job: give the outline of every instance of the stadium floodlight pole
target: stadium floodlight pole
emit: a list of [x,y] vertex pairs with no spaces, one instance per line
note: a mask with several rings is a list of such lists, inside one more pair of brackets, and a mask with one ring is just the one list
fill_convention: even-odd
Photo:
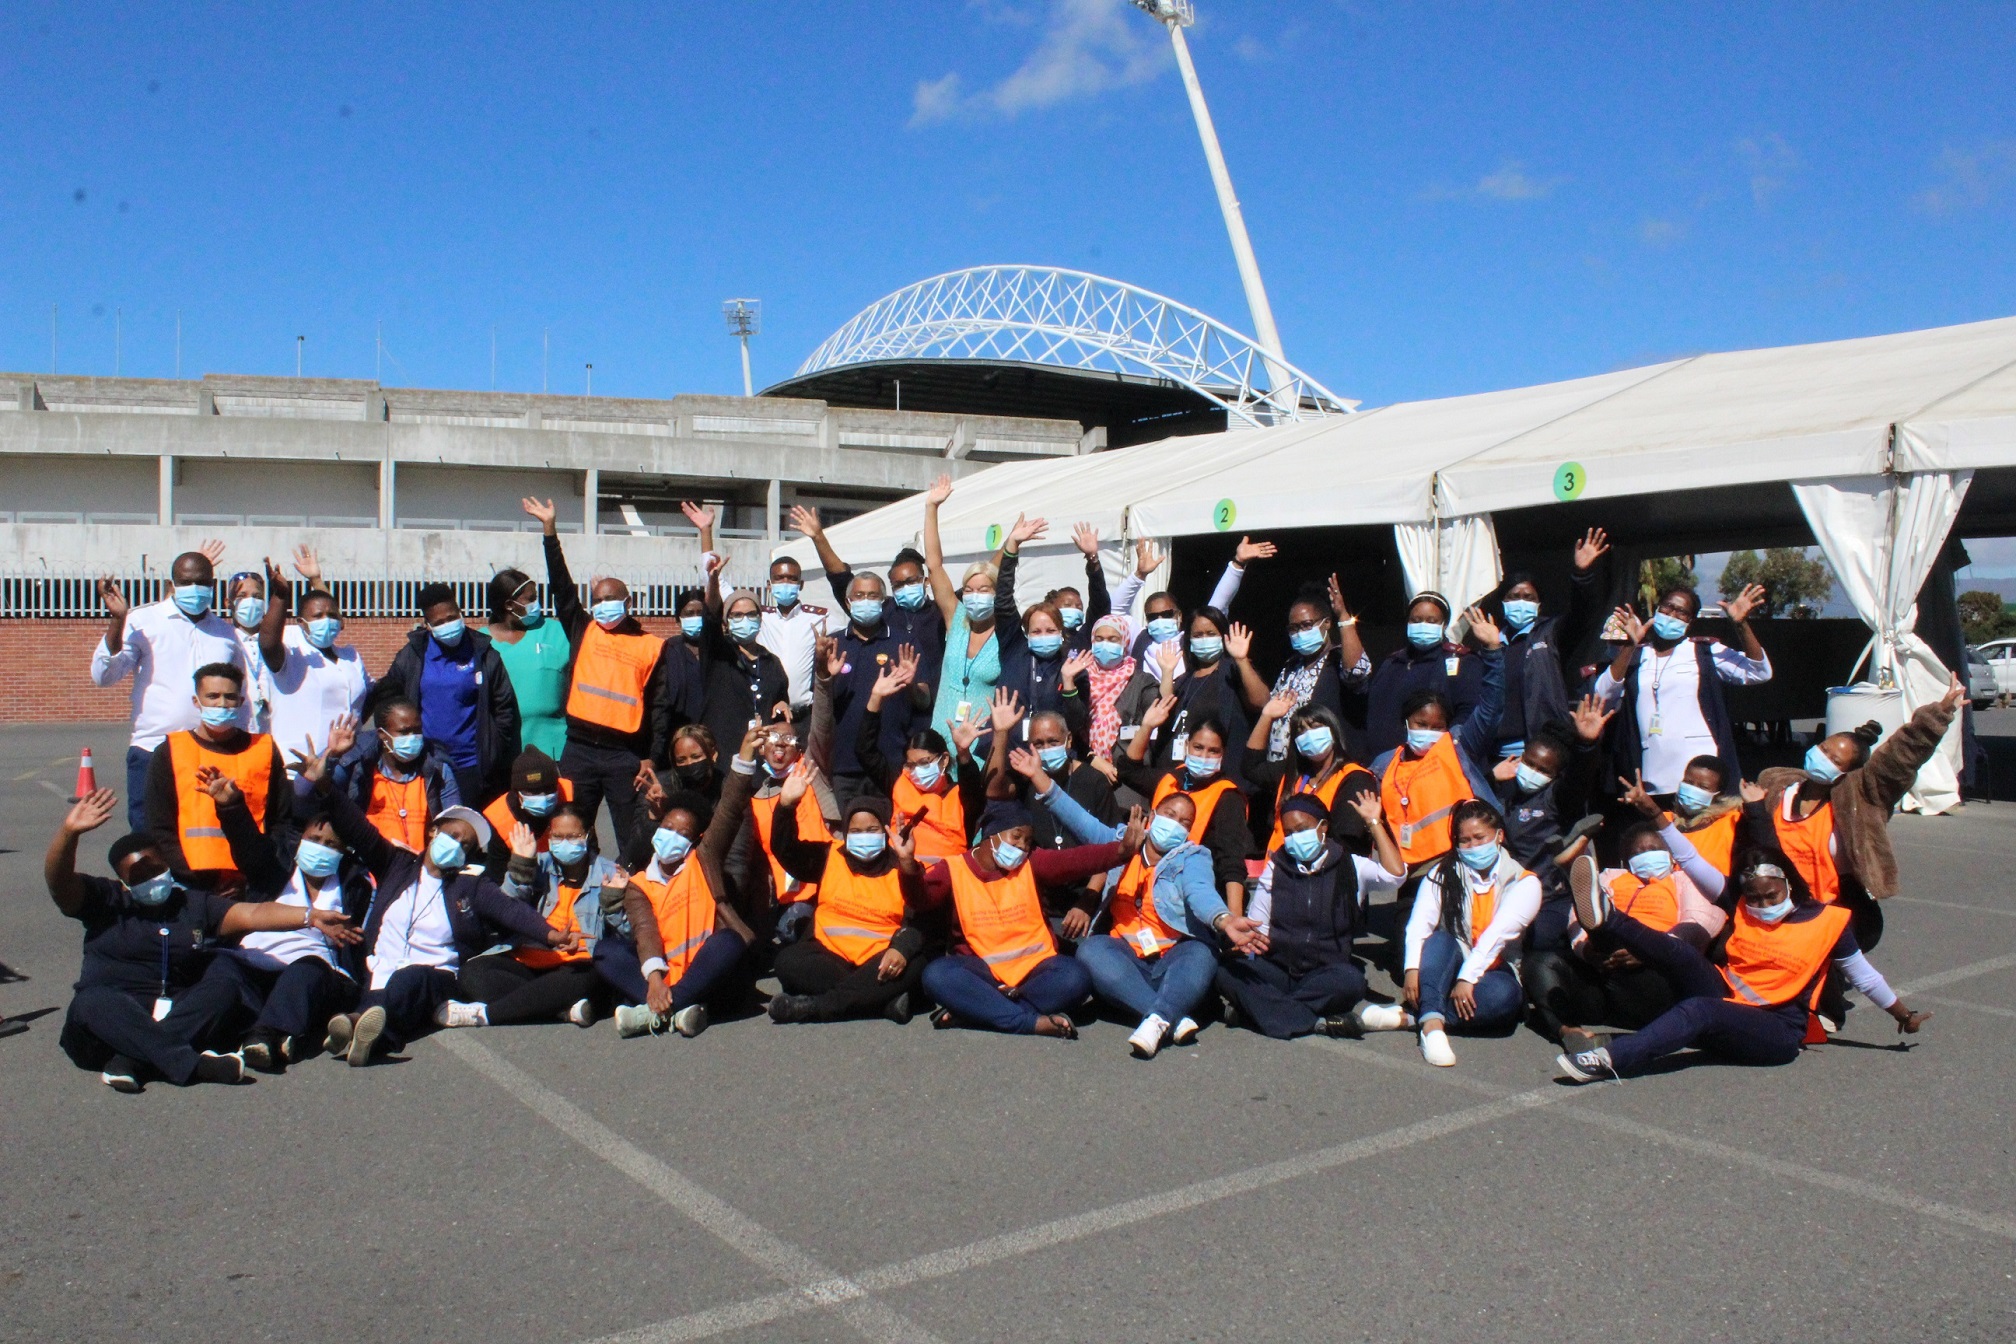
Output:
[[760,332],[761,299],[734,298],[724,302],[722,309],[730,334],[738,338],[740,343],[744,397],[754,397],[749,348],[749,339]]
[[1220,204],[1253,321],[1255,343],[1282,363],[1268,362],[1270,389],[1283,388],[1291,376],[1284,367],[1286,359],[1257,261],[1215,129],[1183,32],[1196,21],[1191,0],[1132,0],[1135,4],[1167,27]]

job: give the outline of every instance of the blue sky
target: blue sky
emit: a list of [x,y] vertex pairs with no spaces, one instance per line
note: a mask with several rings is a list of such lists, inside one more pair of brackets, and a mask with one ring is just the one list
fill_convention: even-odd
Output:
[[[109,374],[120,311],[125,373],[171,375],[175,314],[183,314],[183,372],[292,373],[297,333],[311,374],[370,377],[382,320],[392,384],[487,387],[494,326],[499,387],[538,390],[546,331],[553,390],[577,392],[592,360],[597,393],[650,396],[737,389],[740,372],[718,308],[732,294],[764,298],[757,382],[777,380],[858,308],[914,279],[975,263],[1023,260],[1091,269],[1176,296],[1244,330],[1250,325],[1188,112],[1159,28],[1120,0],[859,0],[821,4],[366,6],[38,5],[17,0],[0,15],[0,117],[12,132],[0,202],[0,368],[47,369],[50,304],[60,304],[62,369]],[[1385,5],[1356,0],[1204,0],[1192,40],[1292,359],[1341,393],[1376,403],[1557,379],[1704,350],[1842,337],[2016,314],[2016,10],[2006,5]]]

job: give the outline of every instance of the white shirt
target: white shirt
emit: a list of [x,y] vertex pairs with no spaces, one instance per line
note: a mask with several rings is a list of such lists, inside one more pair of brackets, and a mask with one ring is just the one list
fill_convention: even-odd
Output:
[[357,650],[340,644],[328,653],[311,645],[300,626],[289,624],[283,632],[283,667],[271,674],[271,732],[284,760],[292,767],[293,751],[305,751],[311,737],[317,750],[326,749],[331,722],[339,716],[358,714],[372,681]]
[[455,969],[459,964],[459,952],[455,946],[441,879],[422,867],[416,883],[394,900],[381,921],[375,948],[368,959],[371,972],[371,990],[383,989],[396,971],[408,966],[431,966]]
[[[1690,760],[1701,755],[1715,755],[1719,750],[1700,707],[1699,663],[1691,641],[1683,641],[1663,656],[1650,646],[1641,648],[1635,667],[1637,682],[1637,729],[1641,746],[1641,767],[1646,789],[1653,793],[1672,793],[1677,787]],[[1768,657],[1757,661],[1716,641],[1708,646],[1718,680],[1731,684],[1761,684],[1771,679],[1772,671]],[[1623,687],[1607,666],[1596,681],[1595,693],[1612,706],[1622,699]]]
[[[309,926],[304,928],[250,933],[243,936],[235,954],[248,963],[262,970],[277,970],[305,957],[318,957],[340,972],[342,968],[331,944],[319,930]],[[290,876],[288,884],[274,899],[278,903],[306,909],[309,904],[304,876],[297,867]],[[333,876],[315,894],[313,905],[319,909],[340,911],[342,907],[342,883]]]
[[[96,643],[89,672],[94,685],[111,688],[130,673],[133,679],[131,745],[151,753],[171,732],[195,728],[200,720],[194,697],[193,675],[198,667],[213,663],[228,663],[245,668],[244,654],[230,623],[209,612],[194,622],[169,599],[131,609],[124,625],[122,647],[115,652],[101,639]],[[240,727],[250,727],[249,700],[238,721]]]
[[[1517,956],[1517,942],[1539,912],[1541,901],[1540,880],[1503,852],[1494,870],[1481,875],[1459,861],[1455,864],[1461,875],[1463,909],[1457,921],[1456,938],[1467,953],[1456,978],[1474,984],[1507,952]],[[1442,922],[1443,884],[1432,876],[1420,883],[1404,936],[1404,970],[1419,968],[1422,947]],[[1495,885],[1498,890],[1491,920],[1474,944],[1471,939],[1471,905],[1476,893]]]
[[[774,606],[762,606],[758,642],[776,656],[783,665],[788,681],[788,699],[794,710],[810,706],[813,696],[813,670],[817,636],[821,633],[836,635],[849,624],[847,614],[799,601],[787,611]],[[769,706],[758,706],[758,713],[766,712]]]
[[[1388,872],[1375,859],[1348,854],[1344,856],[1354,865],[1357,878],[1360,906],[1364,905],[1371,894],[1396,890],[1405,879],[1405,875]],[[1270,857],[1246,902],[1246,915],[1265,931],[1271,931],[1272,884],[1274,880],[1276,861]]]
[[247,674],[243,693],[249,709],[248,730],[256,732],[270,732],[273,689],[270,671],[264,663],[258,640],[258,629],[246,630],[234,621],[230,622]]

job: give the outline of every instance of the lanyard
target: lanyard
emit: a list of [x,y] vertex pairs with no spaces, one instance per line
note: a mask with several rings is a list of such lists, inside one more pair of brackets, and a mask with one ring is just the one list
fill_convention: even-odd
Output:
[[160,998],[168,998],[168,991],[170,960],[170,944],[171,928],[163,925],[159,930],[161,942]]

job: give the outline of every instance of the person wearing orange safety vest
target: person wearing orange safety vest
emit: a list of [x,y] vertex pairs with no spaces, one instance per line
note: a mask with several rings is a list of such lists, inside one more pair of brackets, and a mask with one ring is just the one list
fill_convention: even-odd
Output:
[[1191,795],[1197,809],[1190,839],[1207,847],[1212,856],[1215,880],[1230,911],[1243,914],[1249,877],[1247,859],[1252,847],[1246,796],[1226,775],[1226,756],[1236,743],[1221,724],[1212,720],[1190,720],[1180,755],[1173,755],[1169,767],[1160,770],[1149,763],[1149,738],[1166,723],[1177,708],[1176,696],[1164,696],[1147,705],[1137,734],[1113,760],[1120,783],[1149,798],[1152,808],[1176,791]]
[[[482,809],[482,814],[492,827],[492,839],[483,858],[486,875],[501,884],[512,855],[512,838],[515,828],[522,823],[533,833],[537,853],[547,853],[549,827],[561,804],[576,802],[571,782],[561,776],[554,760],[541,749],[534,747],[523,750],[512,764],[510,788]],[[595,812],[583,804],[581,810],[593,828]]]
[[984,709],[975,706],[967,722],[952,727],[957,741],[956,771],[954,749],[934,728],[918,727],[908,734],[901,760],[891,761],[882,751],[882,727],[885,713],[907,714],[907,708],[896,698],[913,684],[923,663],[920,651],[905,645],[894,662],[885,666],[870,690],[856,741],[856,756],[867,779],[891,797],[893,813],[914,825],[915,848],[920,862],[938,861],[966,852],[976,819],[985,805],[986,772],[970,753],[984,719]]
[[756,788],[749,807],[749,826],[753,839],[749,873],[733,872],[729,876],[752,894],[768,891],[771,910],[753,926],[773,933],[773,940],[780,946],[796,943],[807,932],[817,891],[780,861],[772,843],[784,792],[792,771],[802,763],[809,767],[809,787],[793,795],[799,836],[824,834],[828,818],[840,815],[826,777],[831,758],[833,678],[844,668],[845,656],[835,642],[821,635],[815,645],[813,702],[806,717],[803,740],[791,720],[780,720],[762,729],[758,741]]
[[1704,755],[1691,758],[1676,790],[1674,806],[1669,818],[1703,859],[1726,877],[1732,873],[1735,853],[1742,833],[1744,819],[1742,798],[1724,790],[1735,782],[1728,779],[1727,767],[1718,756]]
[[908,1023],[926,962],[929,939],[913,916],[922,896],[923,871],[914,854],[914,837],[884,799],[862,794],[843,805],[840,826],[829,833],[823,822],[815,832],[802,825],[798,802],[811,795],[809,767],[801,761],[784,782],[771,839],[772,853],[812,894],[806,902],[811,912],[810,935],[778,950],[773,967],[783,991],[771,999],[767,1010],[775,1023],[820,1022],[879,1015],[899,1024]]
[[[1337,713],[1322,704],[1308,703],[1296,708],[1293,691],[1284,691],[1263,703],[1247,742],[1247,779],[1256,799],[1265,797],[1274,815],[1266,853],[1278,852],[1285,836],[1279,808],[1291,796],[1314,795],[1328,806],[1327,837],[1355,856],[1369,856],[1373,851],[1373,839],[1355,804],[1360,797],[1380,791],[1378,777],[1345,755],[1345,730]],[[1288,721],[1287,754],[1278,760],[1264,759],[1278,722]]]
[[1490,771],[1496,760],[1496,733],[1503,704],[1504,684],[1499,629],[1474,606],[1467,615],[1482,650],[1482,695],[1471,714],[1458,723],[1450,702],[1439,690],[1416,690],[1400,705],[1405,741],[1374,760],[1371,771],[1379,779],[1383,806],[1405,862],[1416,876],[1451,850],[1454,808],[1465,800],[1495,798]]
[[594,817],[606,798],[617,836],[629,836],[636,823],[639,765],[646,761],[663,763],[673,723],[673,699],[665,672],[666,639],[645,630],[633,613],[630,591],[622,580],[603,575],[592,582],[590,607],[583,606],[550,517],[550,504],[534,512],[547,527],[543,542],[553,614],[565,631],[571,647],[564,704],[566,740],[558,771],[573,787],[572,799]]
[[[1109,828],[1119,823],[1123,815],[1115,800],[1112,785],[1100,770],[1075,754],[1071,726],[1063,711],[1047,709],[1029,713],[1026,730],[1027,755],[1084,811]],[[1062,942],[1074,944],[1086,936],[1101,905],[1105,883],[1099,878],[1064,889],[1038,887],[1053,932]],[[1011,798],[1027,805],[1034,802],[1029,778],[1007,768],[1012,733],[996,732],[986,778],[990,798]],[[1080,843],[1049,808],[1033,807],[1036,849],[1058,849]]]
[[1745,1065],[1783,1065],[1795,1060],[1805,1044],[1826,1039],[1813,1018],[1829,968],[1838,970],[1857,990],[1895,1019],[1899,1033],[1916,1033],[1932,1014],[1911,1010],[1861,952],[1846,907],[1815,902],[1782,852],[1753,848],[1739,858],[1734,911],[1726,930],[1705,953],[1683,939],[1658,931],[1616,908],[1600,884],[1575,884],[1577,917],[1587,929],[1599,930],[1669,978],[1677,1003],[1637,1032],[1556,1059],[1557,1067],[1569,1082],[1589,1082],[1644,1073],[1655,1061],[1693,1047]]
[[1119,866],[1133,857],[1138,839],[1058,850],[1034,850],[1033,816],[1022,804],[1002,801],[989,804],[980,819],[980,843],[966,853],[926,866],[923,893],[927,908],[951,907],[958,933],[951,951],[926,965],[922,985],[941,1004],[933,1026],[969,1025],[1002,1032],[1076,1039],[1077,1031],[1067,1012],[1088,997],[1092,982],[1082,962],[1060,952],[1045,918],[1038,893],[1038,883],[1069,885]]
[[234,663],[210,663],[196,670],[192,680],[198,727],[169,733],[149,763],[146,806],[149,830],[179,881],[208,889],[242,885],[217,808],[206,785],[215,773],[228,777],[244,797],[246,809],[263,834],[276,826],[292,829],[292,788],[279,753],[269,734],[248,732],[238,725],[245,673]]
[[[383,837],[396,846],[416,854],[424,850],[432,820],[449,807],[463,805],[458,779],[446,750],[424,738],[419,707],[411,700],[396,696],[378,705],[375,732],[358,734],[356,744],[330,767],[332,780],[351,799]],[[297,790],[297,817],[304,806]]]

